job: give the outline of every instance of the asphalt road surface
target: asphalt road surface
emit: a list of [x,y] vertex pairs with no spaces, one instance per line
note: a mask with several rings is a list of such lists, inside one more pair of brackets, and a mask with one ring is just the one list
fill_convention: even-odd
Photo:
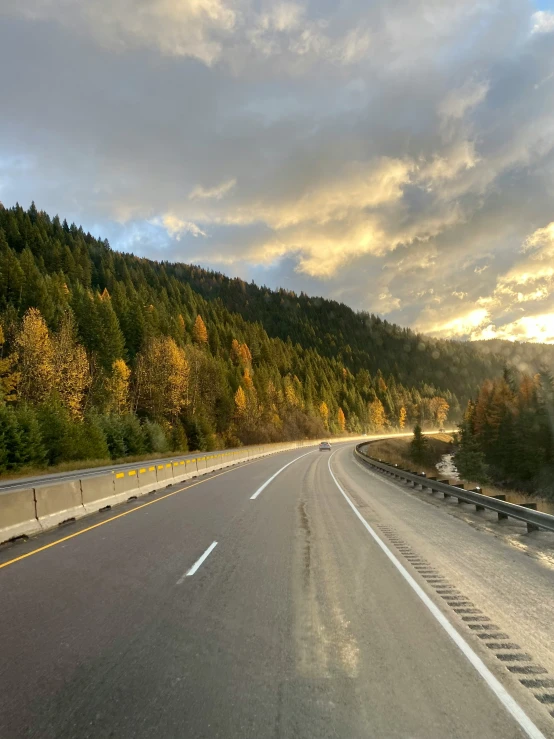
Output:
[[[536,617],[549,637],[550,620],[539,608],[552,594],[552,574],[521,553],[365,470],[353,459],[353,444],[337,446],[332,454],[294,450],[191,481],[0,550],[0,738],[211,738],[238,739],[399,737],[412,739],[554,737],[554,719],[543,705],[487,647],[479,629],[473,630],[422,575],[394,544],[399,538],[436,572],[443,566],[451,588],[460,585],[480,607],[486,590],[476,569],[455,569],[456,548],[484,546],[486,566],[523,566],[534,590],[526,603],[537,603]],[[504,628],[501,612],[491,619]],[[519,617],[510,612],[508,628]]]

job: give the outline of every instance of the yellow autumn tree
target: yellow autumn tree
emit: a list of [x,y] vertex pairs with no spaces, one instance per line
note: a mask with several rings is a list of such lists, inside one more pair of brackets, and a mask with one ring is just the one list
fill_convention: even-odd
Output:
[[194,341],[199,344],[207,344],[208,340],[208,333],[202,317],[198,314],[194,324],[192,333]]
[[136,372],[137,380],[137,406],[157,418],[163,417],[176,418],[186,403],[186,396],[189,377],[189,366],[184,352],[170,337],[156,337],[148,341],[142,352],[138,355]]
[[346,427],[346,420],[345,415],[341,407],[338,408],[337,417],[337,421],[341,432],[344,432]]
[[15,345],[18,356],[18,363],[20,372],[19,395],[21,399],[31,402],[41,402],[51,392],[54,378],[54,350],[48,328],[39,310],[31,307],[24,315],[21,328],[15,339]]
[[239,345],[239,355],[241,360],[244,365],[250,366],[252,362],[252,357],[248,344],[244,343]]
[[240,365],[250,367],[252,363],[252,356],[249,348],[247,344],[238,342],[235,338],[232,341],[230,353],[231,359],[235,365]]
[[17,398],[16,388],[20,377],[19,373],[15,371],[16,357],[12,355],[4,357],[4,347],[5,339],[2,326],[0,324],[0,403],[5,402],[14,402]]
[[129,407],[129,388],[131,371],[123,359],[118,359],[113,362],[111,375],[106,380],[106,388],[108,395],[108,411],[120,414],[125,413]]
[[300,405],[300,401],[297,393],[298,385],[294,380],[297,378],[291,378],[290,375],[287,375],[284,380],[284,390],[285,400],[287,405],[291,406],[296,407]]
[[243,375],[243,380],[245,387],[249,390],[253,389],[253,381],[248,367],[247,366],[244,370]]
[[88,360],[84,347],[77,342],[77,333],[75,321],[72,313],[68,311],[62,317],[59,330],[52,339],[53,357],[53,384],[62,403],[74,418],[81,418],[83,414],[83,408],[86,391],[90,385],[91,380]]
[[384,430],[386,423],[386,414],[383,405],[379,399],[375,398],[372,402],[370,402],[368,407],[369,413],[369,419],[372,429],[376,432],[380,432]]
[[401,431],[405,428],[407,414],[406,409],[403,405],[400,409],[399,413],[398,426]]
[[434,397],[431,401],[431,411],[433,415],[433,419],[438,427],[442,427],[447,418],[449,409],[449,404],[444,398],[440,397]]
[[240,418],[244,416],[246,412],[247,402],[246,395],[242,387],[243,386],[239,386],[234,396],[235,410],[235,415]]

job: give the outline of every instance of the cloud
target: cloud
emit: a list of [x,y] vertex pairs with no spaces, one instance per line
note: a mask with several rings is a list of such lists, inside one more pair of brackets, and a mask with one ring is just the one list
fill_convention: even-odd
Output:
[[548,11],[537,11],[531,16],[532,24],[532,33],[550,33],[554,31],[554,12]]
[[416,328],[420,331],[441,338],[455,337],[464,338],[471,334],[474,338],[478,329],[483,328],[490,322],[490,312],[484,308],[461,309],[457,312],[449,310],[445,316],[445,308],[439,309],[429,308],[424,311],[416,324]]
[[195,186],[189,196],[190,199],[211,199],[220,200],[231,190],[236,186],[236,179],[232,179],[210,188],[205,188],[200,185]]
[[209,65],[213,64],[220,56],[223,48],[223,39],[233,33],[238,19],[238,4],[219,0],[153,0],[142,4],[134,0],[96,0],[92,3],[84,0],[20,0],[11,12],[33,21],[52,20],[80,33],[92,35],[99,43],[117,51],[143,47],[157,50],[164,55],[194,57]]
[[32,21],[53,21],[74,32],[89,36],[102,46],[118,52],[146,49],[171,57],[192,57],[210,66],[222,61],[242,70],[251,54],[263,58],[289,56],[292,63],[299,58],[314,60],[324,58],[343,65],[358,61],[366,55],[369,45],[368,35],[356,27],[336,36],[329,32],[329,21],[324,18],[313,20],[306,16],[306,6],[292,2],[278,2],[269,6],[269,10],[259,9],[253,0],[139,0],[60,0],[19,0],[16,5],[4,0],[4,12]]
[[510,341],[525,341],[545,343],[550,344],[554,343],[554,312],[548,314],[528,316],[524,316],[512,322],[498,328],[492,325],[488,326],[477,335],[473,338],[486,339],[502,339]]
[[468,111],[480,104],[485,98],[489,90],[489,83],[484,81],[478,82],[472,79],[465,81],[461,87],[455,90],[449,91],[446,96],[440,104],[438,110],[441,117],[445,119],[460,119],[464,117]]
[[113,246],[162,259],[192,261],[278,285],[331,296],[439,336],[517,335],[546,336],[547,316],[554,311],[554,289],[552,236],[554,181],[554,33],[547,33],[550,14],[531,14],[526,0],[410,0],[319,4],[308,0],[99,0],[93,4],[84,0],[0,0],[0,64],[18,71],[0,80],[3,108],[0,123],[0,197],[7,206],[17,201],[57,212],[110,239]]
[[202,236],[206,237],[208,235],[194,223],[189,221],[182,220],[170,214],[165,214],[162,219],[154,219],[154,225],[158,225],[161,223],[169,235],[176,238],[179,241],[183,234],[189,233],[195,237]]

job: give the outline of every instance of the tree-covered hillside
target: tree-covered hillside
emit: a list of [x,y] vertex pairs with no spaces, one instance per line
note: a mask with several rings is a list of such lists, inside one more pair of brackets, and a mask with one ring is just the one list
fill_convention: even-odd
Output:
[[413,425],[417,421],[430,425],[456,421],[464,404],[485,378],[499,373],[503,364],[493,355],[482,355],[469,344],[432,340],[332,301],[262,288],[183,264],[159,263],[112,251],[108,243],[33,207],[0,208],[0,470],[78,459],[89,459],[305,437],[347,432],[376,431]]

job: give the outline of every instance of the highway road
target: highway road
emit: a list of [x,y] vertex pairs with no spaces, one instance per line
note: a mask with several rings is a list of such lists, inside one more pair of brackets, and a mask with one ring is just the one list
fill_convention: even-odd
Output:
[[353,457],[353,444],[341,444],[331,454],[300,449],[278,454],[166,489],[29,540],[0,548],[0,738],[180,739],[381,738],[413,739],[554,737],[554,719],[547,696],[554,666],[553,571],[491,534],[477,529],[362,467]]

